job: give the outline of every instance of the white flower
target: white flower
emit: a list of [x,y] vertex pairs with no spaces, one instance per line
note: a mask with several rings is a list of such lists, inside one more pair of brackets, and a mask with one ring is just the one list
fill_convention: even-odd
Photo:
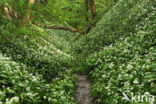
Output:
[[42,97],[45,99],[48,97],[44,96]]
[[57,99],[52,99],[53,102],[57,102]]
[[124,85],[128,87],[130,86],[130,83],[127,81],[128,82],[124,82]]
[[145,92],[145,95],[150,95],[150,93],[149,92]]
[[60,94],[64,94],[64,91],[61,91]]
[[129,64],[128,63],[127,69],[129,69],[129,70],[133,68],[133,66]]
[[136,79],[132,82],[135,84],[139,84],[138,80]]
[[62,101],[64,99],[66,98],[63,96],[61,96]]
[[128,49],[124,49],[124,53],[126,53],[130,51]]
[[4,96],[4,92],[0,91],[0,96]]
[[125,74],[125,77],[129,77],[129,74]]
[[27,96],[32,97],[33,97],[33,94],[30,92],[26,94]]
[[30,96],[28,97],[32,98],[38,95],[38,93],[34,93],[30,92],[25,95]]
[[120,73],[118,76],[118,79],[122,79],[122,77]]
[[11,103],[7,97],[6,102],[6,104],[11,104]]
[[114,63],[112,61],[109,66],[109,68],[113,69],[112,68],[114,67]]
[[49,103],[51,100],[50,96],[48,99]]
[[104,73],[102,76],[104,79],[106,77]]
[[14,97],[12,98],[11,98],[10,102],[12,103],[13,102],[14,103],[18,103],[19,101],[19,97]]
[[37,80],[36,76],[32,76],[32,80],[34,81],[38,81]]
[[30,87],[27,87],[26,90],[27,91],[29,92],[30,91]]

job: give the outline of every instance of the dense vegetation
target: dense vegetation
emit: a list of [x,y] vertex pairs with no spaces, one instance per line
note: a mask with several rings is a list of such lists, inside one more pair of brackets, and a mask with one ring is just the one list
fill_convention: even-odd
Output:
[[[58,102],[64,102],[64,104],[71,102],[73,100],[72,95],[74,91],[75,85],[76,84],[74,78],[69,74],[71,73],[70,69],[70,60],[73,60],[72,56],[65,53],[68,47],[68,43],[66,43],[65,39],[61,38],[56,38],[58,33],[50,30],[44,30],[40,28],[33,26],[28,27],[19,28],[19,32],[16,28],[9,32],[5,30],[6,28],[2,29],[1,34],[0,42],[1,52],[0,63],[1,73],[0,78],[1,76],[1,96],[0,100],[3,102],[16,102],[17,100],[21,103],[28,103],[32,104],[41,103],[51,103]],[[55,41],[53,41],[52,37],[55,37]],[[64,71],[68,69],[68,72]],[[9,29],[13,27],[8,27]],[[57,42],[59,44],[56,44],[56,40]],[[51,79],[56,78],[53,80]],[[52,43],[55,42],[55,44]],[[59,76],[59,78],[56,77]]]
[[156,21],[154,17],[156,16],[154,12],[148,15],[151,15],[145,20],[147,20],[144,25],[138,28],[136,28],[136,33],[126,38],[122,38],[115,43],[114,45],[110,45],[106,47],[102,50],[97,53],[92,54],[89,58],[88,61],[88,65],[95,68],[90,74],[93,81],[92,92],[95,97],[98,98],[97,101],[103,103],[110,104],[110,102],[117,103],[121,103],[123,104],[122,99],[123,97],[122,92],[125,92],[130,94],[134,91],[135,95],[144,95],[145,91],[153,95],[154,94],[155,96],[156,86],[155,82],[156,77],[155,68],[155,56],[156,58],[154,43],[155,39],[154,38],[155,29],[154,21]]
[[[124,91],[130,97],[132,92],[136,95],[141,95],[145,94],[156,96],[156,58],[156,46],[155,48],[156,40],[155,36],[156,30],[156,5],[155,0],[85,0],[25,0],[0,0],[0,104],[77,104],[77,103],[74,97],[77,83],[74,73],[82,73],[88,74],[92,83],[91,92],[95,100],[95,104],[124,104],[131,103],[122,100]],[[150,103],[154,104],[155,102]]]
[[109,10],[97,24],[97,26],[90,31],[87,35],[82,37],[77,41],[74,49],[77,53],[81,54],[79,59],[82,66],[77,70],[83,72],[90,72],[90,76],[92,83],[92,95],[96,98],[95,102],[99,104],[120,104],[129,103],[122,100],[123,96],[122,93],[125,92],[130,96],[133,91],[135,95],[144,95],[145,92],[154,95],[156,94],[156,88],[155,57],[156,48],[155,47],[155,35],[156,31],[155,30],[156,18],[155,5],[153,1],[147,0],[127,1],[129,0],[121,0],[110,10]]

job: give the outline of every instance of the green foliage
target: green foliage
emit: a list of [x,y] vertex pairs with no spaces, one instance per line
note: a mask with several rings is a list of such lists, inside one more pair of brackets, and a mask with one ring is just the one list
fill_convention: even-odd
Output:
[[[14,102],[16,104],[21,100],[21,102],[28,102],[28,104],[31,100],[34,103],[38,101],[42,95],[42,93],[44,90],[45,89],[43,84],[44,82],[44,80],[42,80],[42,76],[38,75],[39,74],[33,75],[33,74],[28,72],[29,69],[24,65],[22,63],[21,65],[15,62],[10,60],[10,58],[6,57],[4,57],[1,53],[0,56],[0,79],[0,92],[1,96],[0,98],[0,102],[6,102],[8,104],[8,102],[12,103]],[[39,85],[41,86],[38,86]]]
[[[16,23],[17,26],[19,23],[19,22],[23,21],[24,18],[27,18],[28,14],[29,7],[30,7],[28,3],[28,0],[1,0],[0,2],[0,6],[5,7],[2,9],[5,9],[0,12],[2,13],[3,11],[3,16],[7,17],[7,19],[9,14],[9,18],[12,22]],[[9,7],[9,11],[8,9]]]
[[62,30],[56,30],[52,29],[54,30],[48,30],[48,34],[50,34],[46,37],[50,39],[49,41],[57,48],[64,51],[65,52],[70,54],[71,50],[70,52],[71,45],[74,41],[74,38],[76,34],[66,31]]
[[[49,0],[45,5],[39,4],[41,3],[37,3],[33,6],[33,10],[34,12],[32,13],[33,17],[32,17],[34,22],[35,21],[41,22],[48,25],[52,24],[53,25],[62,25],[68,27],[73,27],[79,29],[84,30],[84,29],[88,24],[88,22],[86,20],[86,13],[85,0],[53,0]],[[107,1],[109,0],[95,0],[96,7],[98,15],[101,16],[102,13],[103,15],[103,11],[105,11],[109,9],[112,5],[113,4],[113,0]],[[91,12],[89,12],[89,19],[92,23],[91,15]]]
[[128,36],[132,34],[135,30],[136,25],[139,25],[142,20],[146,17],[148,12],[150,12],[151,8],[151,4],[150,0],[134,0],[121,0],[110,10],[109,10],[97,24],[95,28],[94,28],[85,36],[78,40],[75,44],[75,46],[73,46],[76,52],[80,54],[81,52],[84,57],[85,57],[96,51],[100,50],[103,47],[112,44],[122,36]]
[[98,52],[96,52],[89,56],[87,60],[87,65],[92,69],[90,73],[91,78],[93,82],[92,87],[92,93],[95,98],[97,103],[114,104],[125,104],[129,103],[122,100],[123,96],[122,93],[125,92],[130,95],[132,92],[136,95],[142,95],[146,92],[147,92],[155,96],[156,83],[155,63],[156,51],[156,47],[154,46],[155,42],[155,36],[156,30],[153,28],[156,28],[156,15],[155,8],[151,5],[152,10],[148,15],[148,16],[145,20],[140,23],[143,25],[135,28],[136,32],[130,36],[121,38],[115,43],[105,47]]
[[[86,14],[84,0],[48,0],[48,2],[42,3],[38,1],[31,5],[28,4],[28,0],[1,0],[0,3],[0,104],[69,104],[77,104],[74,99],[75,87],[77,85],[75,77],[73,76],[73,72],[86,73],[90,73],[90,77],[92,81],[92,89],[91,91],[97,104],[125,104],[130,103],[122,101],[122,92],[140,94],[148,93],[155,95],[156,84],[155,61],[156,54],[155,41],[156,16],[154,0],[119,0],[115,6],[114,3],[117,0],[95,0],[98,15],[95,20],[91,20],[91,13],[89,13],[89,22],[94,23],[102,16],[102,18],[92,30],[86,35],[72,33],[61,30],[44,29],[31,24],[34,23],[48,25],[59,25],[69,27],[73,27],[85,30],[84,26],[88,25],[88,23],[85,19]],[[12,15],[7,12],[9,11],[5,11],[6,7],[10,7],[13,11]],[[25,21],[29,15],[30,17],[29,23],[22,26]],[[14,13],[18,17],[13,17]]]
[[[76,104],[73,97],[76,84],[75,78],[70,74],[72,74],[69,69],[71,66],[71,61],[75,58],[65,52],[70,53],[70,47],[67,39],[72,39],[73,34],[68,32],[62,31],[48,30],[40,28],[30,24],[26,25],[23,27],[18,27],[19,18],[13,18],[5,18],[5,16],[1,11],[0,20],[0,36],[1,34],[0,41],[0,79],[0,103],[9,104],[44,104]],[[26,5],[23,0],[14,5],[15,1],[3,1],[5,6],[6,4],[12,7],[13,6],[14,11],[23,16],[21,20],[29,15],[26,8],[19,6]],[[30,13],[33,17],[34,12]],[[6,54],[4,55],[1,54]]]
[[[85,30],[84,28],[90,23],[91,22],[92,24],[91,13],[92,12],[87,13],[89,14],[89,23],[86,20],[86,13],[85,0],[48,0],[48,2],[42,2],[45,0],[36,0],[34,4],[32,5],[31,5],[27,2],[30,0],[1,0],[0,2],[0,6],[2,6],[4,7],[2,11],[0,8],[0,13],[4,12],[3,13],[3,16],[7,16],[7,19],[10,14],[9,19],[17,25],[24,22],[23,20],[26,19],[24,20],[28,19],[28,16],[31,16],[31,21],[28,22],[37,23],[41,23],[47,25],[59,25],[69,27],[73,27],[78,29]],[[98,17],[103,15],[105,13],[102,11],[107,11],[113,4],[113,0],[108,1],[106,0],[96,0],[95,3],[98,15]],[[10,10],[8,11],[7,9],[9,6]],[[11,11],[11,13],[7,13]]]
[[[32,70],[33,73],[39,72],[37,73],[42,73],[44,77],[47,81],[49,81],[57,75],[58,75],[59,72],[65,70],[69,67],[69,63],[72,58],[72,57],[61,50],[54,46],[54,44],[50,43],[50,38],[45,38],[46,32],[47,34],[46,30],[33,26],[28,26],[30,27],[18,28],[14,28],[11,30],[12,27],[9,28],[10,32],[5,30],[6,27],[2,28],[2,32],[0,44],[1,49],[0,51],[6,54],[11,57],[12,57],[13,60],[26,64],[26,65],[31,67],[36,68],[36,70]],[[16,30],[18,32],[13,32]]]
[[50,84],[46,84],[44,79],[43,81],[43,79],[42,75],[36,74],[38,73],[33,74],[28,71],[34,69],[26,67],[24,64],[19,64],[14,61],[11,61],[11,59],[5,56],[0,53],[0,98],[0,103],[7,104],[26,104],[24,103],[31,104],[56,104],[77,104],[75,103],[74,102],[74,98],[72,97],[70,97],[74,94],[75,84],[76,86],[75,79],[72,75],[71,77],[71,72],[69,69],[66,73],[62,72],[59,74],[59,78],[58,78],[52,81],[54,82]]

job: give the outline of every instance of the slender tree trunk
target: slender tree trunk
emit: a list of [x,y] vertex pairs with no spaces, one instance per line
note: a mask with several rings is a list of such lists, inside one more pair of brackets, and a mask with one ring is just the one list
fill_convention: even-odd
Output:
[[15,13],[11,7],[7,6],[6,7],[8,11],[8,13],[12,19],[18,18],[17,14]]
[[0,13],[4,13],[4,7],[2,6],[0,6]]
[[88,13],[89,9],[89,0],[85,0],[86,13],[86,21],[88,22],[89,21],[89,17]]
[[39,0],[41,4],[43,4],[45,7],[46,5],[48,1],[49,0]]
[[[31,17],[30,14],[32,10],[33,9],[29,8],[28,13],[27,21],[28,20],[29,22]],[[29,4],[31,5],[34,4],[35,0],[29,0]]]
[[92,16],[92,19],[94,19],[97,14],[96,13],[96,8],[94,0],[90,0],[90,4]]
[[26,13],[27,17],[26,18],[20,17],[22,20],[19,21],[19,24],[22,26],[26,24],[27,22],[31,20],[31,15],[30,14],[32,11],[31,5],[33,5],[36,0],[29,0],[28,2],[30,6],[28,8],[27,15]]
[[17,13],[14,11],[10,5],[7,4],[1,8],[2,13],[4,14],[6,18],[10,19],[12,22],[13,19],[17,19],[18,17]]

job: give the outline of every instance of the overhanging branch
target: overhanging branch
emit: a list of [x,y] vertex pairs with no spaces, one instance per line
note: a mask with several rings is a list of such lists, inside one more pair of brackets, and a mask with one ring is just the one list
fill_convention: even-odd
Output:
[[36,26],[49,29],[53,29],[64,30],[69,31],[75,33],[76,33],[76,32],[81,34],[85,34],[86,33],[80,30],[78,30],[74,28],[70,28],[57,26],[49,26],[45,25],[35,24]]

